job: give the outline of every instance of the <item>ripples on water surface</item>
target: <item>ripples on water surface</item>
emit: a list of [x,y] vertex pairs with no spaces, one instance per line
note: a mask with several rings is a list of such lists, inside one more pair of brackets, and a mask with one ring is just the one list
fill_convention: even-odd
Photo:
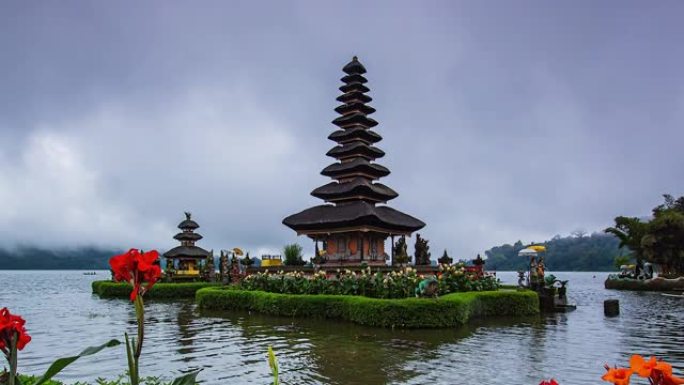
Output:
[[[673,364],[677,373],[684,372],[684,327],[683,299],[662,296],[656,293],[615,292],[602,289],[606,273],[554,273],[561,279],[569,279],[569,298],[579,306],[573,313],[512,320],[481,321],[456,329],[428,330],[391,330],[363,327],[343,322],[268,317],[238,312],[200,313],[192,301],[147,301],[147,324],[141,371],[142,375],[160,375],[169,378],[187,369],[204,368],[199,378],[206,384],[269,384],[269,371],[266,359],[267,346],[272,344],[279,359],[283,380],[291,385],[300,384],[538,384],[541,378],[555,377],[563,385],[599,384],[604,362],[626,364],[631,353],[662,356]],[[20,356],[20,370],[28,373],[41,374],[54,358],[78,352],[87,345],[99,344],[111,338],[122,339],[123,331],[135,332],[135,316],[131,304],[124,300],[101,300],[90,293],[90,281],[109,277],[106,271],[90,277],[76,271],[0,271],[0,304],[24,316],[33,339]],[[124,347],[117,347],[79,361],[62,373],[58,378],[71,382],[102,377],[114,378],[125,371]],[[603,316],[603,301],[607,298],[619,298],[622,316],[608,319]],[[503,282],[514,283],[515,273],[498,273]]]

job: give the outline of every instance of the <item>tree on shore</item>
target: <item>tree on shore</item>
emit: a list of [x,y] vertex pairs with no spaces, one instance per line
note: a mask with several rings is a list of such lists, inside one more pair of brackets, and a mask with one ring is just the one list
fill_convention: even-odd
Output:
[[643,222],[637,218],[619,217],[615,218],[616,226],[605,229],[605,232],[615,235],[620,241],[620,247],[624,246],[631,250],[639,265],[643,259],[661,266],[664,274],[668,276],[681,276],[684,271],[684,196],[676,199],[667,194],[663,196],[665,203],[653,208],[653,219]]
[[616,226],[605,229],[604,232],[613,235],[620,240],[619,247],[620,249],[626,248],[630,250],[638,265],[641,265],[643,257],[642,240],[646,233],[649,223],[643,222],[638,218],[620,216],[615,218]]

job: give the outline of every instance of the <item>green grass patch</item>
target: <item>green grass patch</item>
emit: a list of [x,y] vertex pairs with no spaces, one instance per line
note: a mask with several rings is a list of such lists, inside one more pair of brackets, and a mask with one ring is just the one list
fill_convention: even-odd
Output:
[[369,326],[400,328],[433,328],[452,327],[464,324],[473,318],[499,316],[524,316],[539,314],[539,299],[536,293],[531,291],[514,291],[510,290],[456,293],[448,294],[436,299],[426,298],[380,299],[357,296],[335,295],[295,295],[241,290],[229,287],[200,289],[196,294],[196,301],[202,309],[221,310],[241,309],[280,316],[342,319]]
[[[145,294],[145,298],[194,298],[195,294],[199,289],[221,285],[219,283],[201,282],[193,282],[191,283],[156,283],[149,292]],[[132,288],[130,284],[123,282],[101,281],[94,281],[92,284],[92,292],[98,295],[102,298],[129,298]]]

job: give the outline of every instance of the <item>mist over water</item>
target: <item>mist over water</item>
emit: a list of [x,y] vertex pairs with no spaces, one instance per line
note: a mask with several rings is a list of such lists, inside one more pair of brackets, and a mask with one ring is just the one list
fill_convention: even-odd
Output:
[[[146,305],[146,336],[141,365],[141,374],[162,376],[169,379],[186,370],[204,368],[199,377],[204,384],[270,384],[266,352],[269,345],[273,346],[281,366],[282,380],[289,384],[468,384],[476,383],[535,385],[543,378],[555,377],[561,384],[599,384],[604,363],[626,365],[631,354],[656,355],[673,364],[676,374],[684,372],[684,300],[653,293],[617,292],[602,289],[606,273],[553,273],[560,279],[570,279],[568,297],[579,307],[572,313],[512,319],[478,320],[461,328],[432,330],[393,330],[364,327],[347,322],[263,316],[244,312],[201,312],[191,300],[177,301],[147,300]],[[79,352],[86,346],[100,344],[111,338],[122,339],[124,331],[135,333],[134,309],[127,300],[103,300],[91,294],[90,281],[110,277],[107,271],[89,277],[78,271],[0,271],[0,304],[25,317],[32,341],[20,355],[20,372],[41,374],[55,358]],[[124,348],[120,346],[80,360],[59,375],[58,379],[72,382],[100,377],[113,378],[124,373],[126,366]],[[620,300],[621,316],[614,318],[603,317],[603,299],[616,298]],[[500,272],[499,277],[506,283],[515,283],[515,272]]]

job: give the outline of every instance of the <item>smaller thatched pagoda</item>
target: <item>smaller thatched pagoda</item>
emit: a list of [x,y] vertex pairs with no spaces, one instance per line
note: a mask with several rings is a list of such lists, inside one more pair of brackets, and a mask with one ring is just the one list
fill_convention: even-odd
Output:
[[209,251],[195,245],[195,243],[204,237],[194,231],[200,226],[195,221],[191,219],[191,213],[185,212],[186,219],[181,222],[177,227],[182,230],[173,237],[180,242],[180,245],[163,254],[167,261],[166,271],[169,278],[178,279],[199,279],[202,275],[202,262],[208,258],[213,257]]

